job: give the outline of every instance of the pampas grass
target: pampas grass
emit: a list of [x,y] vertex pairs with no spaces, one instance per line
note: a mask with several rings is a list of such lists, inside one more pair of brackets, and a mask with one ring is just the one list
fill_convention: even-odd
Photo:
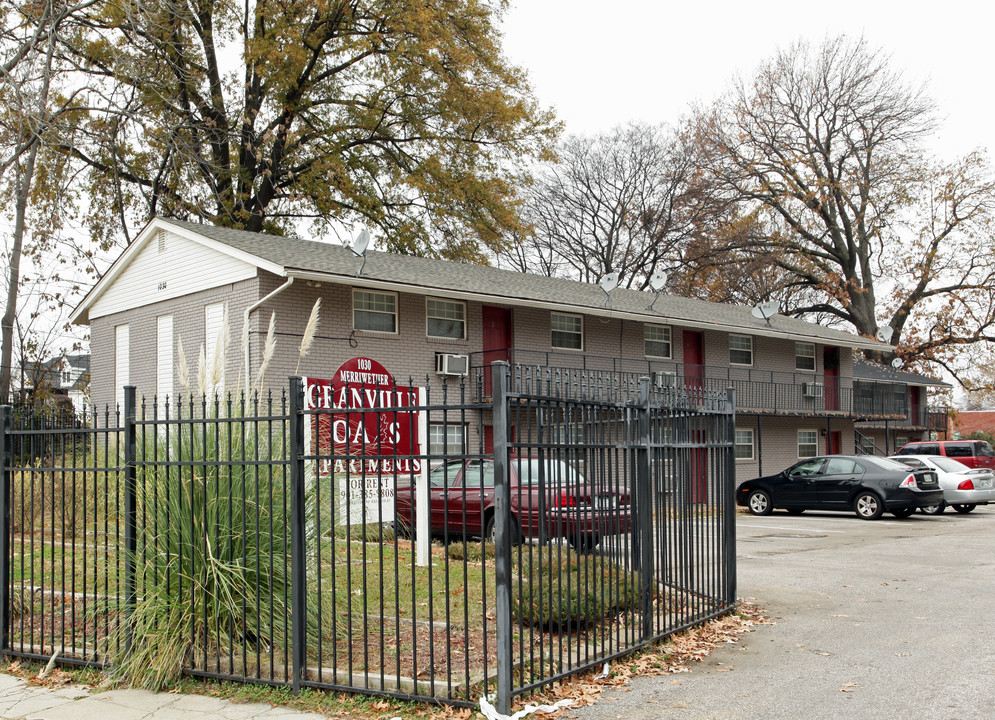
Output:
[[265,374],[275,352],[276,346],[275,326],[276,318],[274,311],[271,316],[268,328],[263,352],[262,361],[256,375],[254,386],[259,390],[262,386]]
[[[155,453],[171,462],[142,465],[137,484],[145,531],[140,535],[138,557],[147,564],[142,568],[138,600],[129,626],[133,634],[131,652],[124,652],[124,637],[117,637],[110,646],[123,649],[114,656],[115,671],[134,685],[157,690],[177,679],[184,667],[198,667],[227,654],[251,659],[268,647],[287,649],[289,627],[278,619],[289,617],[289,575],[285,558],[289,556],[290,530],[280,498],[285,496],[287,477],[277,469],[287,452],[280,424],[262,426],[243,403],[222,403],[216,395],[223,381],[229,337],[227,312],[211,358],[202,344],[198,357],[197,384],[205,400],[206,417],[191,423]],[[259,393],[276,348],[276,313],[270,319],[261,360],[252,391]],[[319,321],[320,300],[315,303],[302,338],[298,366],[311,347]],[[180,382],[189,391],[189,369],[180,340],[178,344]],[[310,634],[317,633],[317,608],[308,606]],[[220,422],[211,420],[226,412],[235,415]],[[242,328],[243,349],[247,347],[247,330]],[[316,505],[308,502],[309,515]]]
[[308,355],[312,343],[318,326],[319,318],[319,312],[322,298],[318,298],[315,302],[313,307],[301,341],[299,352],[299,356],[295,374],[300,375],[300,366],[302,359]]

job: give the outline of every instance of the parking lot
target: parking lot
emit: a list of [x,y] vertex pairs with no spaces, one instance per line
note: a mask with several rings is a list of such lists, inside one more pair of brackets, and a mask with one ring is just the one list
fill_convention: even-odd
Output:
[[738,596],[756,600],[775,621],[714,652],[688,674],[636,680],[629,692],[613,693],[599,704],[570,713],[583,718],[787,718],[871,718],[962,719],[995,718],[995,508],[980,507],[969,515],[915,516],[903,521],[886,516],[870,523],[847,513],[805,513],[794,517],[780,511],[765,517],[737,514]]

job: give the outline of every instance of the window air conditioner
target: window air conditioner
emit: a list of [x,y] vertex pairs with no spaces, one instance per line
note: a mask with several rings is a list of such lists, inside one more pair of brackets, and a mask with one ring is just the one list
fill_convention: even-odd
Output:
[[803,396],[806,398],[823,398],[823,384],[814,382],[803,383]]
[[653,372],[653,378],[654,386],[657,388],[676,387],[677,384],[676,379],[676,372]]
[[467,355],[452,354],[444,353],[436,353],[436,373],[442,375],[455,375],[462,376],[468,373],[469,360]]

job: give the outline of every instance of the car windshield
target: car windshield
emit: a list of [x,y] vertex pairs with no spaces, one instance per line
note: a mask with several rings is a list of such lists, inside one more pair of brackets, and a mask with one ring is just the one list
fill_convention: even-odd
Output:
[[553,485],[580,483],[584,481],[583,475],[567,462],[551,459],[527,458],[512,459],[512,465],[519,479],[519,483],[523,485],[537,485],[541,483]]
[[908,471],[909,467],[902,463],[892,459],[870,456],[862,456],[859,461],[867,467],[879,470],[900,471]]

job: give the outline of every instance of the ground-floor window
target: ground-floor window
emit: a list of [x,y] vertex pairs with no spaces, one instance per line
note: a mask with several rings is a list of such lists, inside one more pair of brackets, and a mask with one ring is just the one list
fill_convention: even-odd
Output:
[[738,427],[735,431],[735,456],[737,460],[754,460],[754,431],[751,429],[740,429]]
[[818,455],[818,432],[815,430],[798,430],[797,435],[798,458],[812,457]]
[[453,454],[460,455],[465,453],[465,426],[460,423],[434,423],[429,425],[429,455],[441,457],[447,454]]

